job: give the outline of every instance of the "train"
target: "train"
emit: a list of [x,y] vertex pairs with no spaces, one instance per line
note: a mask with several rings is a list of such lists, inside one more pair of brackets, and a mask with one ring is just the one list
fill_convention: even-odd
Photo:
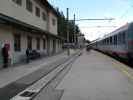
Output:
[[101,38],[95,40],[90,43],[87,47],[88,48],[92,48],[103,52],[113,56],[118,57],[126,61],[133,61],[133,22],[129,23],[128,23],[124,25],[112,32],[106,35]]

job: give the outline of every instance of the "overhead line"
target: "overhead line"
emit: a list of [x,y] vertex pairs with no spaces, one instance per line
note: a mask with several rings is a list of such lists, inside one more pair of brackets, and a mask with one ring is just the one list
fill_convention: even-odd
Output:
[[[74,21],[88,21],[86,20],[91,21],[95,20],[93,21],[97,20],[95,21],[100,20],[98,21],[103,20],[116,20],[113,18],[102,18],[98,19],[100,18],[96,19],[92,18],[93,19],[89,18],[91,19],[77,19]],[[71,21],[73,21],[72,19]]]

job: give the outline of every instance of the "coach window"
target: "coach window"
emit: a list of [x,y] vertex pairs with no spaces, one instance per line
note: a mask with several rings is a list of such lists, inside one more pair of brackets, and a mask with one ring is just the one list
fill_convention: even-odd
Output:
[[125,38],[126,40],[125,36],[125,32],[123,32],[122,35],[122,43],[124,44],[126,42]]
[[106,40],[104,38],[104,45],[106,45]]
[[117,36],[115,34],[115,46],[117,43]]
[[109,44],[109,38],[107,38],[107,44]]
[[122,43],[119,41],[121,40],[120,37],[120,32],[118,35],[118,44]]
[[106,44],[106,38],[105,40],[105,46]]
[[116,36],[114,36],[114,46],[116,43]]
[[120,43],[123,44],[123,41],[122,43],[123,39],[123,33],[121,33],[120,36]]
[[108,44],[110,44],[110,38],[108,38]]
[[119,33],[118,36],[118,44],[121,44],[121,33]]
[[106,45],[108,45],[108,39],[106,39]]
[[106,45],[106,40],[104,38],[104,45]]
[[102,45],[104,45],[104,40],[102,40]]
[[105,39],[105,46],[107,43],[107,39]]
[[106,39],[106,45],[108,45],[108,39]]
[[110,37],[110,44],[112,44],[112,37]]
[[113,42],[115,46],[115,35],[114,37],[113,35],[113,40],[114,42]]
[[112,36],[112,43],[114,46],[114,36]]
[[116,34],[114,37],[114,45],[116,45]]

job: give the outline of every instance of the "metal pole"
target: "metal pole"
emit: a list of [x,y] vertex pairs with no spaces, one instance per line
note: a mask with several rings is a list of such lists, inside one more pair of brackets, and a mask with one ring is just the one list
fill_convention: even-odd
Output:
[[[67,8],[67,42],[69,45],[69,8]],[[67,54],[69,57],[70,54],[69,47],[67,47],[68,51],[67,49]]]
[[69,44],[69,8],[67,8],[67,41]]
[[75,31],[76,33],[75,21],[75,13],[74,15],[74,43],[76,43],[76,36]]

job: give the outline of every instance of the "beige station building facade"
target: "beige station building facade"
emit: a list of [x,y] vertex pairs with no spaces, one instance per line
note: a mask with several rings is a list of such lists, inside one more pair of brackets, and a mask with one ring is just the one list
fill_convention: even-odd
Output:
[[[63,40],[62,38],[58,36],[58,21],[57,19],[58,15],[54,8],[49,4],[47,0],[0,0],[0,51],[4,43],[9,44],[10,47],[9,56],[10,54],[11,64],[19,63],[25,59],[25,52],[28,47],[32,49],[32,50],[36,50],[42,54],[40,55],[51,55],[57,53],[62,52],[62,44]],[[0,52],[0,67],[2,64],[2,56]]]

